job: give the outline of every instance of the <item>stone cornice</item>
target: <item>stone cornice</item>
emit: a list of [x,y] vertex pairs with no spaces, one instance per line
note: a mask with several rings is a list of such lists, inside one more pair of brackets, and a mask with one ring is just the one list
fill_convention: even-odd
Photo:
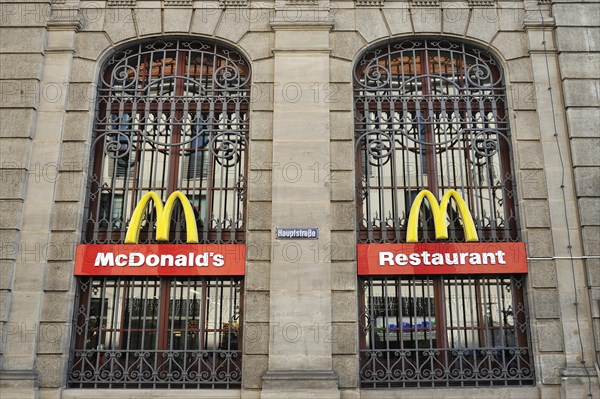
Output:
[[136,5],[136,0],[108,0],[107,2],[107,6],[112,7],[135,7]]
[[73,31],[77,32],[81,29],[82,25],[81,15],[77,14],[76,16],[67,16],[63,17],[59,15],[55,16],[51,16],[48,22],[47,27],[49,31]]
[[334,21],[279,21],[275,20],[270,22],[269,25],[273,31],[331,31],[334,25]]
[[167,7],[185,7],[192,6],[192,0],[164,0],[164,6]]
[[522,23],[522,27],[526,30],[532,29],[533,30],[547,29],[551,29],[555,27],[555,20],[551,17],[542,19],[525,19]]
[[384,1],[386,0],[355,0],[355,6],[358,7],[383,7],[384,5]]
[[414,7],[436,7],[440,6],[440,1],[438,0],[412,0],[410,4]]
[[219,0],[219,4],[221,8],[245,8],[249,7],[249,5],[248,0]]
[[470,7],[491,7],[496,5],[496,0],[468,0],[468,3]]

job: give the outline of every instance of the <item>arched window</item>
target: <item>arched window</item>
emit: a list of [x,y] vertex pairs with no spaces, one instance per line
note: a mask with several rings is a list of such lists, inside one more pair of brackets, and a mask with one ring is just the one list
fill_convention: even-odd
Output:
[[[231,243],[244,241],[246,163],[250,80],[249,64],[237,52],[206,42],[177,40],[143,43],[116,53],[105,64],[97,95],[97,108],[94,129],[93,156],[84,239],[85,243],[119,243],[124,239],[127,223],[139,199],[149,191],[155,191],[165,200],[170,193],[179,189],[187,196],[195,210],[199,236],[202,242]],[[185,242],[184,220],[176,214],[170,242]],[[154,215],[150,213],[142,228],[140,242],[153,242]]]
[[[359,243],[406,243],[409,211],[419,191],[428,190],[439,199],[450,189],[456,190],[464,199],[472,215],[480,242],[519,241],[519,234],[505,87],[501,67],[488,52],[461,43],[436,39],[412,39],[394,42],[366,51],[357,62],[354,72],[354,95],[358,215],[357,234]],[[361,386],[366,387],[422,386],[513,385],[530,384],[534,379],[528,340],[526,308],[524,301],[524,277],[520,275],[415,275],[371,277],[362,278],[360,298],[361,332]],[[419,215],[419,243],[436,240],[431,204],[426,202]],[[450,202],[447,216],[449,242],[464,242],[463,222],[454,203]]]
[[[145,42],[120,50],[104,63],[98,88],[88,192],[83,235],[84,244],[122,244],[138,201],[149,192],[154,192],[165,202],[172,192],[181,191],[193,207],[199,242],[203,244],[245,243],[246,181],[250,71],[248,62],[238,52],[211,42],[181,39]],[[243,279],[211,277],[79,277],[68,379],[70,388],[222,388],[239,387],[241,382],[241,312]],[[186,243],[186,223],[182,205],[176,205],[172,214],[168,244]],[[156,243],[157,210],[151,205],[142,220],[138,243],[145,244]]]
[[[425,188],[438,195],[452,188],[457,190],[467,201],[482,241],[513,241],[518,239],[518,227],[515,209],[508,120],[506,113],[504,81],[497,62],[488,53],[457,43],[440,40],[412,40],[394,43],[366,52],[359,61],[355,70],[355,128],[359,155],[357,169],[361,207],[358,220],[361,242],[404,242],[409,207],[418,192]],[[434,240],[431,217],[422,217],[422,241]],[[455,213],[451,213],[454,228],[450,228],[451,240],[462,240],[462,231]]]

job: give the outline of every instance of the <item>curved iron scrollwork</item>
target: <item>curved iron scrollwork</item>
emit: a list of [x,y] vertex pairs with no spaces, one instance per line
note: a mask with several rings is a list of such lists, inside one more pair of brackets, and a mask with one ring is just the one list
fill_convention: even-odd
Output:
[[[357,228],[361,242],[401,242],[405,240],[407,214],[414,197],[421,189],[427,189],[440,196],[449,188],[457,189],[467,201],[482,241],[513,241],[519,239],[519,228],[516,216],[511,148],[502,71],[490,54],[463,44],[444,40],[422,39],[393,43],[365,52],[354,69],[354,92],[357,180],[357,197],[360,202]],[[463,241],[461,222],[452,209],[448,217],[450,240]],[[422,241],[434,240],[431,216],[425,211],[421,217]]]
[[[247,156],[248,116],[250,93],[250,68],[243,56],[237,52],[210,42],[186,40],[164,40],[140,44],[115,53],[105,64],[98,90],[96,115],[94,127],[93,160],[89,186],[89,205],[87,210],[84,239],[86,243],[122,243],[134,204],[148,191],[160,192],[166,198],[171,191],[179,190],[187,195],[196,213],[199,237],[202,242],[225,243],[243,242],[245,235],[245,183]],[[185,222],[176,209],[171,242],[185,242]],[[141,242],[153,242],[154,214],[150,212],[142,227]]]
[[363,134],[357,141],[357,146],[362,142],[368,157],[364,160],[370,164],[368,165],[377,166],[385,165],[390,159],[394,150],[394,141],[390,135],[384,132],[378,131],[371,131]]
[[155,388],[238,388],[241,383],[241,351],[224,351],[206,350],[201,352],[163,351],[144,351],[108,350],[102,351],[88,350],[74,351],[74,359],[68,376],[71,387],[124,388],[150,387]]
[[245,136],[235,131],[229,131],[216,134],[211,138],[209,147],[211,152],[215,158],[216,162],[227,167],[231,167],[238,163],[240,159],[240,154],[242,154],[246,144]]
[[361,387],[366,388],[415,387],[501,386],[531,385],[534,375],[534,371],[531,361],[531,351],[527,348],[498,349],[494,348],[481,348],[474,350],[455,350],[451,349],[400,351],[394,350],[361,350],[362,367],[360,371]]

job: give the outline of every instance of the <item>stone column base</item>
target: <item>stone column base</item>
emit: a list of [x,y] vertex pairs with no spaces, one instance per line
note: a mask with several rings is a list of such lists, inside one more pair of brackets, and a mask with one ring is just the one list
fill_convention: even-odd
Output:
[[38,399],[38,374],[33,370],[0,370],[0,396],[4,398],[17,399]]
[[268,371],[263,377],[261,399],[340,399],[340,393],[338,389],[338,379],[336,374],[329,369],[324,371]]

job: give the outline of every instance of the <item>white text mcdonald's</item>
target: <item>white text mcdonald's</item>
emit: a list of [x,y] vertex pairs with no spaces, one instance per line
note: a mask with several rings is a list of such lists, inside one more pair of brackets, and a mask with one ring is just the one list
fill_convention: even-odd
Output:
[[[525,245],[521,242],[499,242],[483,243],[479,242],[476,228],[471,214],[465,202],[457,191],[451,189],[445,193],[439,204],[433,194],[427,190],[422,190],[415,199],[410,210],[407,227],[407,244],[357,244],[358,275],[409,275],[432,274],[506,274],[527,273],[527,259]],[[418,243],[418,222],[420,209],[425,198],[429,203],[434,222],[436,239],[443,240],[448,238],[446,214],[450,200],[454,200],[464,228],[465,243]]]
[[212,275],[227,276],[241,276],[245,274],[245,260],[246,246],[242,244],[109,244],[89,244],[77,246],[75,269],[75,275],[155,276],[208,276]]
[[[197,227],[193,208],[183,193],[176,191],[170,195],[164,205],[157,193],[149,192],[140,199],[132,215],[123,244],[78,244],[75,262],[75,275],[160,276],[243,276],[245,272],[245,262],[246,246],[242,244],[198,244]],[[168,241],[172,214],[176,201],[181,203],[186,223],[187,244],[138,244],[140,231],[142,222],[151,202],[154,203],[156,218],[156,241]]]

